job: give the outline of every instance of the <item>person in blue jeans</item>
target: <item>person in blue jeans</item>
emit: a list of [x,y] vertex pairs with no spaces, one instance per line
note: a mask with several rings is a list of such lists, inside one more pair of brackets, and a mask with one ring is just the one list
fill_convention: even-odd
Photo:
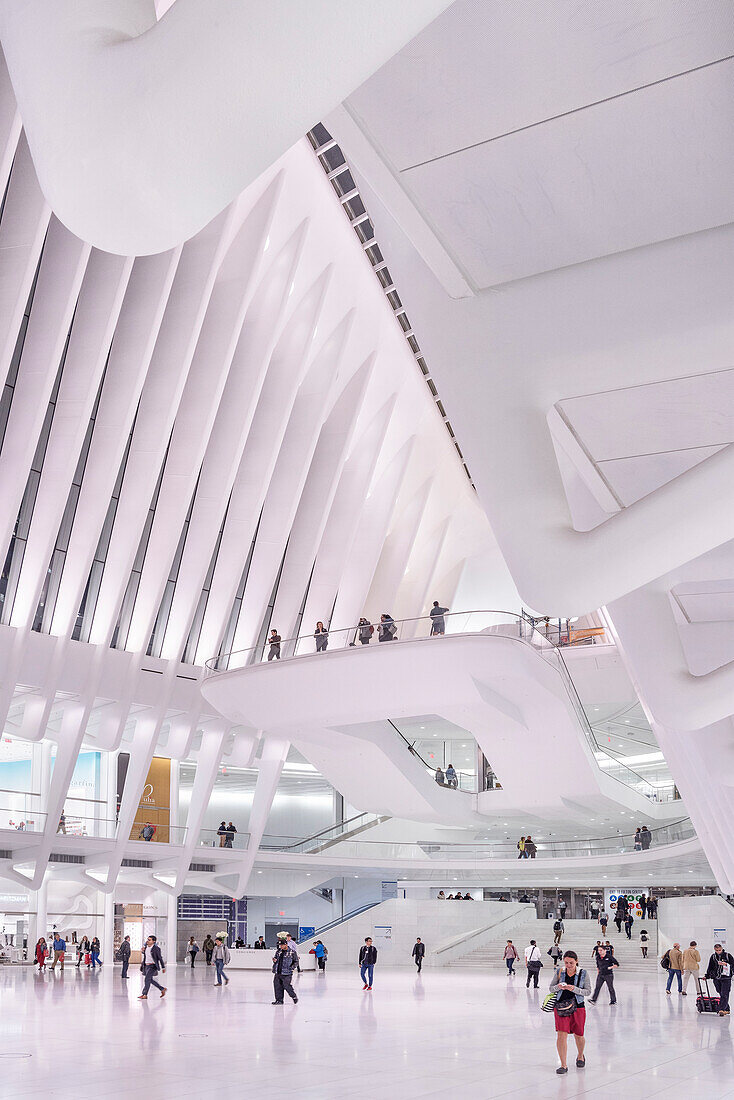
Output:
[[226,944],[224,934],[220,933],[215,938],[214,959],[217,979],[215,985],[229,984],[229,978],[225,975],[224,967],[230,963],[230,954],[229,949]]
[[96,966],[102,967],[102,963],[100,959],[101,946],[98,938],[94,937],[91,943],[91,967],[93,971]]
[[362,990],[371,990],[373,983],[374,967],[377,961],[377,950],[373,945],[372,937],[366,937],[364,946],[361,947],[359,955],[359,963],[361,975],[364,984]]
[[670,996],[671,987],[673,982],[674,976],[677,977],[677,986],[679,994],[683,994],[682,985],[682,969],[683,959],[680,944],[676,942],[668,953],[670,964],[667,981],[666,992]]

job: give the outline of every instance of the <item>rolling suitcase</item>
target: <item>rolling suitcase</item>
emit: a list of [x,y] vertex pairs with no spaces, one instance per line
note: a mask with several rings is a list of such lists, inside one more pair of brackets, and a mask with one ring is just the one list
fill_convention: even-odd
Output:
[[[720,1000],[718,994],[711,994],[708,980],[704,978],[697,978],[698,992],[696,999],[696,1007],[698,1012],[703,1013],[713,1013],[715,1014],[719,1012]],[[705,993],[702,987],[705,985]]]

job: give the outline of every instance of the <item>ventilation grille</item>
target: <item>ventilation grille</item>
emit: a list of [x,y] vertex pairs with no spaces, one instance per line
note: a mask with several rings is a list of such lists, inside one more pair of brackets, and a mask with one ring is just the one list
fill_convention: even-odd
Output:
[[86,859],[82,856],[69,854],[53,853],[49,857],[49,862],[51,863],[84,865]]
[[12,854],[11,850],[4,849],[0,849],[0,859],[12,859]]
[[205,872],[214,872],[216,866],[212,864],[198,863],[192,863],[188,866],[190,871]]
[[123,858],[121,865],[123,867],[146,868],[152,868],[152,862],[143,860]]

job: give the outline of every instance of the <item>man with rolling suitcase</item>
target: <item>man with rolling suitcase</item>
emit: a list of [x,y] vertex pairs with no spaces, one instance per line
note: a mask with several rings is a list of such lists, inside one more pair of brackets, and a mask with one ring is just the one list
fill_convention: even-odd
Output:
[[714,945],[714,953],[711,955],[705,977],[713,980],[720,999],[718,1016],[726,1016],[730,1015],[729,1001],[734,963],[734,957],[723,949],[722,944],[718,943]]

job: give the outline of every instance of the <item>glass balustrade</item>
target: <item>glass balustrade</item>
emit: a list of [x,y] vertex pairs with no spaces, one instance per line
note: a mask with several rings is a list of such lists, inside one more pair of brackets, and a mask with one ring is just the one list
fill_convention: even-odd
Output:
[[[518,850],[515,841],[491,843],[446,843],[434,841],[397,842],[347,839],[334,846],[333,857],[378,861],[382,859],[436,862],[463,861],[480,863],[495,860],[518,860]],[[559,840],[536,840],[537,859],[578,858],[635,853],[635,834],[629,833],[606,837]],[[696,837],[691,820],[687,818],[651,831],[650,850],[658,850],[675,843]],[[260,847],[268,850],[295,851],[299,845],[282,844],[285,838],[270,838]]]
[[199,833],[199,846],[202,847],[219,849],[246,850],[249,846],[250,834],[243,832],[237,832],[233,834],[221,834],[218,830],[208,829],[202,829]]
[[6,829],[16,831],[43,832],[46,822],[46,814],[36,808],[39,804],[40,795],[29,792],[22,792],[0,789],[0,829]]

